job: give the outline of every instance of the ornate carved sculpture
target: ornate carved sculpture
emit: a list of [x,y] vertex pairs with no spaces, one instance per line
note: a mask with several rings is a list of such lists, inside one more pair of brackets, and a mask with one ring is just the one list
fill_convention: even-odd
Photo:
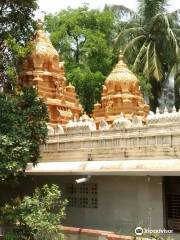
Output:
[[132,127],[136,128],[144,126],[143,125],[141,118],[139,117],[135,114],[133,114],[132,119]]
[[75,88],[70,84],[66,86],[66,81],[63,62],[59,62],[59,55],[46,35],[43,29],[43,24],[39,21],[37,25],[37,30],[35,34],[34,40],[32,42],[32,51],[27,57],[22,67],[22,72],[20,80],[20,86],[25,86],[32,85],[38,90],[38,95],[44,99],[48,106],[50,122],[52,124],[66,124],[71,118],[72,120],[75,116],[78,120],[80,114],[82,110],[82,107],[79,103],[79,101],[76,96]]
[[55,132],[55,134],[64,134],[64,130],[61,124],[57,124],[54,130]]
[[160,112],[159,108],[156,109],[156,113],[155,114],[151,112],[150,113],[147,118],[147,121],[148,125],[155,125],[168,124],[177,122],[177,124],[180,120],[180,109],[178,112],[175,107],[176,106],[173,106],[172,111],[173,112],[168,112],[168,111],[166,106],[163,111]]
[[112,128],[117,130],[121,129],[130,128],[132,127],[132,125],[131,121],[125,118],[122,112],[119,117],[113,121],[112,126]]
[[103,130],[101,131],[105,130],[109,130],[110,126],[108,124],[105,120],[101,120],[99,124],[99,130]]
[[54,135],[55,131],[54,133],[54,128],[48,124],[47,126],[48,134],[49,135]]
[[113,70],[107,78],[103,86],[103,90],[101,100],[101,102],[94,105],[93,116],[98,126],[100,122],[103,118],[107,122],[111,124],[114,120],[118,118],[121,112],[123,113],[125,118],[132,120],[132,115],[135,114],[144,122],[146,121],[146,118],[149,111],[149,106],[144,103],[143,97],[140,91],[139,81],[134,74],[130,71],[126,65],[123,60],[123,56],[120,52],[119,61]]
[[74,121],[70,120],[66,125],[66,131],[70,133],[86,132],[95,131],[96,131],[96,125],[93,119],[89,117],[85,112],[82,117],[81,116],[78,122],[75,118]]

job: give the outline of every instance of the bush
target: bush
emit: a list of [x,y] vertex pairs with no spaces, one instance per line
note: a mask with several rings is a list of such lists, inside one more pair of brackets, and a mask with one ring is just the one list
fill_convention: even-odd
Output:
[[59,240],[63,239],[63,235],[61,231],[60,225],[62,220],[65,216],[65,209],[67,202],[66,200],[62,200],[61,192],[58,187],[59,186],[53,185],[51,186],[45,185],[41,188],[37,188],[32,196],[25,196],[22,200],[16,199],[13,204],[6,204],[1,210],[1,218],[3,223],[12,225],[16,226],[12,228],[11,231],[6,232],[5,236],[5,240],[40,240]]

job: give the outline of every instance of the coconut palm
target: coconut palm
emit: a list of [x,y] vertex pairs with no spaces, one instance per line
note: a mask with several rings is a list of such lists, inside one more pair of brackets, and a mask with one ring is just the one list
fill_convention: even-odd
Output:
[[[180,9],[170,13],[166,10],[167,4],[167,0],[138,0],[138,10],[137,12],[121,6],[112,6],[112,10],[119,16],[128,16],[128,21],[126,18],[126,24],[123,30],[118,35],[115,42],[116,46],[123,45],[124,47],[124,54],[131,65],[132,63],[132,69],[136,72],[143,73],[152,83],[154,97],[157,99],[164,83],[166,86],[168,81],[174,79],[180,73],[179,63],[178,65],[180,54],[180,24],[179,19]],[[157,106],[157,101],[153,103]]]

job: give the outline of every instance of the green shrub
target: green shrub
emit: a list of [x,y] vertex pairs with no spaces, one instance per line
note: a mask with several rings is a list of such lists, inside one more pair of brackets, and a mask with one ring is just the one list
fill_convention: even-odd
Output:
[[58,187],[59,186],[53,185],[51,186],[45,185],[41,188],[37,188],[32,196],[25,196],[22,200],[16,199],[12,205],[8,204],[4,206],[1,210],[1,221],[5,224],[15,225],[13,229],[5,234],[5,240],[40,240],[59,240],[63,239],[63,235],[61,231],[60,225],[62,220],[65,216],[65,209],[67,202],[66,200],[62,200],[61,192]]

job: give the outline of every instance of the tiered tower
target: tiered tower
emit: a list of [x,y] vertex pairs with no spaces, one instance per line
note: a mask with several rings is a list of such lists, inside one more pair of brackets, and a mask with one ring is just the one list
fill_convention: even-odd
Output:
[[115,67],[105,81],[105,83],[103,86],[103,90],[101,100],[101,102],[94,105],[93,116],[97,124],[102,120],[106,120],[108,123],[112,123],[122,112],[126,118],[131,119],[133,115],[137,115],[144,123],[146,120],[146,118],[149,111],[149,106],[144,103],[143,97],[140,91],[139,81],[135,75],[130,71],[126,65],[123,60],[123,56],[120,51],[119,60]]
[[70,84],[67,87],[66,81],[63,62],[59,61],[59,55],[46,35],[43,29],[43,24],[39,21],[37,25],[37,30],[35,34],[34,40],[32,42],[32,50],[26,59],[22,67],[22,74],[20,79],[20,83],[21,87],[31,85],[35,87],[38,91],[38,95],[44,99],[48,107],[49,113],[50,123],[53,124],[61,123],[62,124],[66,124],[69,120],[74,118],[78,119],[80,114],[82,111],[82,107],[79,103],[79,101],[76,96],[75,88]]

